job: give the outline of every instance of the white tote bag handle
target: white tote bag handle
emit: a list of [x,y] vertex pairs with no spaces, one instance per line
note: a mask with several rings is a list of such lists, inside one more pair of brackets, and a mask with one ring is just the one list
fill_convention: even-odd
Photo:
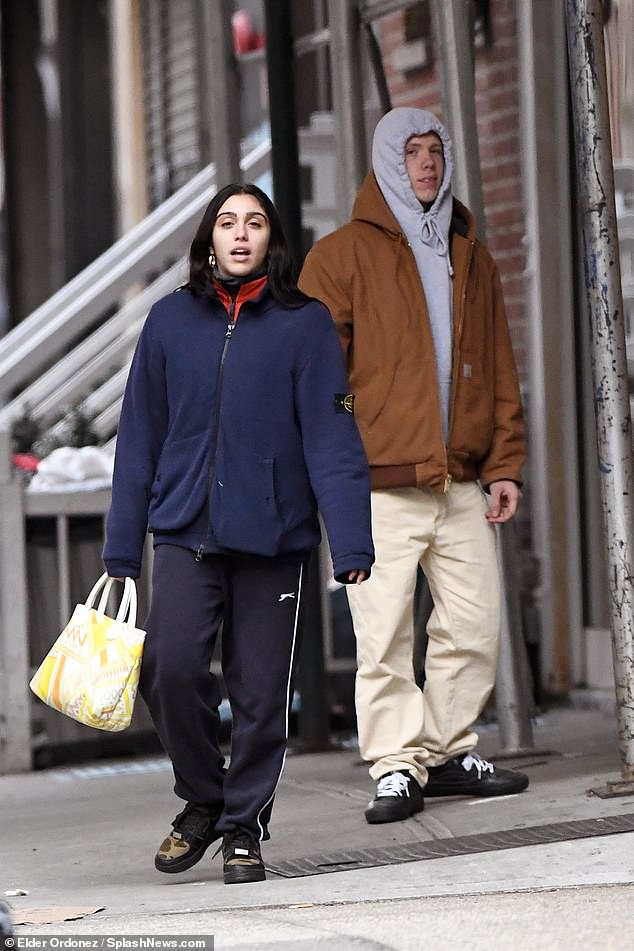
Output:
[[[132,627],[136,627],[137,603],[136,585],[132,578],[127,577],[123,579],[124,590],[116,616],[116,621],[130,624]],[[98,614],[105,614],[107,604],[113,585],[117,580],[104,573],[97,581],[91,590],[86,601],[87,608],[93,607],[100,593],[99,603],[96,609]]]
[[[117,620],[122,620],[127,622],[129,626],[136,628],[137,606],[137,594],[135,580],[126,576],[124,584],[124,594],[119,611],[117,615]],[[125,602],[126,611],[122,613],[124,606]]]
[[114,583],[114,579],[108,577],[107,573],[103,573],[94,585],[89,594],[86,600],[86,607],[90,608],[94,607],[98,596],[101,592],[101,596],[98,607],[96,608],[97,612],[101,614],[105,613],[105,609],[112,586]]

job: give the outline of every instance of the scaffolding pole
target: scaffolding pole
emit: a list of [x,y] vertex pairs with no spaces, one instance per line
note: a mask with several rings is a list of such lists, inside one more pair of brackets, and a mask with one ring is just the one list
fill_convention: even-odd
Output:
[[336,142],[339,171],[337,178],[337,197],[341,225],[349,219],[354,200],[368,167],[366,144],[361,65],[361,25],[357,3],[353,0],[328,0],[332,87],[336,134]]
[[[291,21],[290,0],[265,0],[264,6],[267,42],[267,66],[269,109],[271,132],[273,186],[275,201],[294,260],[295,267],[298,272],[303,262],[302,225],[299,167],[299,154],[295,102],[295,70]],[[296,682],[300,698],[298,721],[298,741],[303,750],[327,749],[329,744],[329,716],[327,678],[324,661],[322,611],[324,579],[320,570],[319,555],[313,552],[304,577],[306,612],[299,652]]]
[[202,122],[207,160],[213,159],[216,169],[216,189],[241,180],[240,157],[240,85],[237,60],[233,52],[231,28],[231,15],[233,7],[231,0],[221,0],[215,3],[200,2],[201,82],[204,102],[208,111]]
[[454,176],[454,193],[469,208],[475,219],[479,238],[483,241],[485,232],[485,218],[479,159],[479,150],[475,106],[474,58],[470,8],[461,0],[435,0],[435,14],[440,50],[439,65],[441,77],[443,106],[447,125],[452,136],[455,169]]
[[[486,232],[476,120],[473,41],[469,9],[462,0],[435,0],[435,15],[439,39],[443,105],[453,144],[455,172],[455,191],[475,216],[479,238],[483,240]],[[519,580],[513,526],[497,529],[498,554],[502,587],[500,649],[496,687],[496,703],[501,745],[500,754],[508,756],[519,755],[535,750],[531,722],[530,671],[524,639],[518,590]]]
[[577,200],[583,228],[585,280],[590,324],[592,373],[606,557],[619,737],[622,765],[622,780],[616,793],[634,792],[634,562],[632,548],[634,521],[631,423],[623,309],[610,134],[603,27],[603,10],[601,0],[567,0],[566,17],[577,180]]
[[299,170],[299,152],[296,115],[295,82],[295,71],[291,25],[290,0],[265,0],[264,5],[266,32],[268,95],[272,158],[273,189],[275,202],[293,257],[295,270],[298,274],[303,262],[302,219]]

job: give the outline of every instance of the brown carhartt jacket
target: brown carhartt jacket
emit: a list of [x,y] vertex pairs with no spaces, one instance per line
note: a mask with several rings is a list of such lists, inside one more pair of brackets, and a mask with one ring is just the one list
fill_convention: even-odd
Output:
[[453,267],[453,368],[448,441],[445,445],[435,363],[435,352],[423,289],[413,253],[370,170],[357,196],[350,222],[317,242],[307,257],[298,283],[304,292],[324,302],[334,317],[347,360],[351,390],[355,394],[354,411],[372,471],[372,488],[419,487],[443,493],[452,481],[480,480],[484,486],[502,478],[521,482],[526,451],[521,401],[497,268],[486,248],[476,239],[474,220],[468,210],[455,199],[451,232],[451,259]]

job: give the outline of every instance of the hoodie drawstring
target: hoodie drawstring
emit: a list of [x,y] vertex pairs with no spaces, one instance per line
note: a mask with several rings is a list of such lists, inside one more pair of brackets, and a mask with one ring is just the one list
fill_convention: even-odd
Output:
[[421,235],[422,242],[429,246],[438,254],[446,258],[449,275],[453,278],[454,272],[450,258],[448,245],[440,227],[434,214],[426,214],[422,215]]

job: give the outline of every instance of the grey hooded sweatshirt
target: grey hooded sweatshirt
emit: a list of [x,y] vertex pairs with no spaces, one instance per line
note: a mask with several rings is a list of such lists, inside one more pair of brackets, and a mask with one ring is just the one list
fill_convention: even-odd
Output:
[[[425,295],[434,343],[445,439],[447,439],[451,385],[452,348],[452,281],[453,273],[449,253],[449,233],[452,211],[451,179],[453,171],[452,144],[447,131],[432,113],[421,109],[398,106],[385,115],[376,126],[373,139],[372,160],[374,174],[384,198],[403,231],[413,252]],[[435,132],[442,142],[444,157],[444,177],[435,200],[427,212],[416,197],[405,165],[405,147],[411,137]]]

